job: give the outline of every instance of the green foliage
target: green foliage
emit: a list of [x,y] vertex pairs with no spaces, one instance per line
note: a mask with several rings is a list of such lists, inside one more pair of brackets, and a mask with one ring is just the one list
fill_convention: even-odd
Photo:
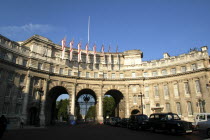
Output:
[[96,106],[93,106],[89,107],[88,111],[85,117],[87,118],[85,119],[94,119],[95,121],[96,113]]
[[69,104],[69,100],[68,99],[64,99],[64,100],[57,101],[56,104],[56,108],[58,112],[57,111],[57,116],[58,120],[62,115],[62,117],[64,121],[68,121],[69,116],[68,112],[67,108],[68,109]]
[[115,106],[115,99],[114,98],[110,96],[111,97],[105,96],[103,100],[103,110],[104,118],[108,117],[106,116],[112,116],[110,115],[114,114]]

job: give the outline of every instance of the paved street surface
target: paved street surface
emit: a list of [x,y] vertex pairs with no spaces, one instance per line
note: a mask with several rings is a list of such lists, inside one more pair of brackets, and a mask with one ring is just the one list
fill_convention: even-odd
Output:
[[76,140],[74,139],[81,140],[86,140],[84,139],[93,140],[118,140],[122,139],[133,140],[165,140],[202,140],[207,138],[201,136],[196,132],[192,134],[186,135],[180,135],[176,136],[160,133],[154,133],[147,131],[135,131],[127,129],[128,128],[113,127],[105,125],[82,124],[81,124],[74,126],[67,126],[65,125],[61,126],[57,126],[45,128],[28,128],[18,129],[8,130],[3,137],[2,140]]

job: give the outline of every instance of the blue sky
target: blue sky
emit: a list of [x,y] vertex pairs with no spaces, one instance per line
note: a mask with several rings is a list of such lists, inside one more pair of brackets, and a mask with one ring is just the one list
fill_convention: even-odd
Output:
[[120,52],[135,49],[140,49],[144,54],[144,61],[157,59],[161,59],[163,57],[163,53],[168,52],[172,57],[183,53],[187,53],[191,48],[200,47],[205,45],[210,46],[210,0],[2,0],[0,6],[0,34],[1,34],[15,41],[21,41],[30,37],[34,34],[38,34],[47,37],[55,43],[60,44],[61,39],[66,35],[69,42],[73,37],[76,45],[80,41],[82,41],[82,47],[84,48],[87,41],[87,35],[88,17],[90,16],[90,43],[91,47],[96,42],[98,52],[104,43],[105,47],[106,52],[111,44],[111,51],[115,53],[117,44]]

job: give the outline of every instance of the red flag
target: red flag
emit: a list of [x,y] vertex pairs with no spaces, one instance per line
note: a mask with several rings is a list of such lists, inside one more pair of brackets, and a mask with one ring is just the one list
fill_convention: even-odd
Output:
[[73,54],[73,47],[74,41],[73,39],[70,43],[70,62],[72,60]]
[[102,45],[101,51],[104,55],[104,45]]
[[82,61],[81,60],[81,42],[79,42],[78,45],[78,62]]
[[94,43],[93,52],[94,50],[94,56],[96,53],[96,45]]
[[63,40],[62,38],[62,50],[64,50],[66,45],[66,38],[65,36]]

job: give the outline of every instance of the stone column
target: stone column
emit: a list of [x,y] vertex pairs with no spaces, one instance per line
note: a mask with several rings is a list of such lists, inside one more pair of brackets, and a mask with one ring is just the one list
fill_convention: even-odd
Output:
[[31,77],[28,73],[26,85],[24,93],[23,105],[22,110],[22,116],[25,122],[26,122],[27,118],[27,112],[28,100],[30,89],[31,81]]
[[126,113],[125,118],[129,118],[130,114],[129,109],[129,85],[127,85],[125,86],[126,90],[126,106],[125,110],[126,108]]
[[103,122],[103,96],[102,98],[103,94],[103,85],[101,85],[100,88],[100,92],[98,96],[98,104],[99,102],[98,110],[99,110],[97,118],[98,122],[98,123],[102,124]]
[[75,114],[75,102],[76,90],[77,84],[74,84],[72,90],[71,99],[68,100],[71,101],[70,104],[70,109],[71,107],[70,112],[70,121],[74,121],[76,119]]
[[43,91],[44,91],[43,95],[41,99],[41,103],[40,118],[40,125],[43,126],[45,125],[45,105],[47,92],[48,84],[48,79],[46,79],[44,80],[44,84]]

